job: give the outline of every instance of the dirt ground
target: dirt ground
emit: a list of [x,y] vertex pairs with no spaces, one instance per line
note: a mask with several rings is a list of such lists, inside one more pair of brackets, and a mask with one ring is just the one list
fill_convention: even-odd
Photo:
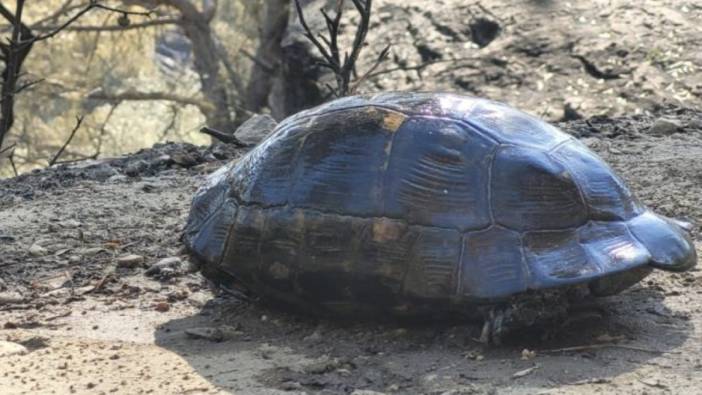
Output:
[[[189,264],[179,239],[193,193],[211,171],[243,153],[224,148],[207,149],[169,143],[126,157],[40,171],[0,182],[0,392],[4,394],[93,393],[209,394],[356,393],[493,394],[696,393],[702,385],[702,271],[674,274],[657,272],[624,294],[599,300],[605,316],[566,321],[559,326],[517,333],[499,347],[487,347],[475,341],[480,325],[465,323],[421,325],[321,321],[287,314],[212,289]],[[622,175],[641,200],[660,213],[693,221],[698,250],[702,254],[702,113],[684,107],[699,107],[702,91],[699,24],[702,8],[690,1],[647,1],[645,6],[623,1],[564,2],[531,0],[510,8],[507,1],[475,3],[445,0],[429,12],[417,7],[422,1],[378,1],[378,20],[392,38],[403,69],[377,77],[375,89],[432,89],[457,90],[506,101],[552,120],[607,114],[618,118],[596,117],[560,125],[596,151]],[[468,26],[479,17],[499,22],[501,32],[471,59],[455,63],[476,35]],[[575,112],[564,112],[566,102]]]

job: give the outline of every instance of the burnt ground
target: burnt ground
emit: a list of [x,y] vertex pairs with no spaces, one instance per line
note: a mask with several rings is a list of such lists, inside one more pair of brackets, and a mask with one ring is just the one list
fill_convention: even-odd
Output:
[[[0,386],[4,393],[228,393],[426,393],[430,394],[515,393],[693,393],[702,383],[697,373],[702,366],[702,276],[699,270],[678,274],[656,272],[642,283],[618,296],[599,299],[604,316],[586,316],[537,330],[518,332],[499,347],[487,347],[475,341],[481,327],[468,323],[438,323],[432,324],[335,322],[295,316],[212,290],[199,274],[193,272],[178,240],[192,195],[207,174],[242,152],[167,144],[127,157],[41,171],[0,182],[0,239],[3,245],[0,266]],[[702,213],[702,112],[671,107],[652,117],[598,118],[561,125],[603,156],[624,177],[639,197],[657,212],[696,221],[695,235],[699,240]]]

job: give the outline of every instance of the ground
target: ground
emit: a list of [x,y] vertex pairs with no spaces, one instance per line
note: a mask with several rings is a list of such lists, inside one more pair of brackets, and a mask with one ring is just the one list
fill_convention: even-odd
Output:
[[[244,152],[218,147],[211,149],[169,144],[124,157],[40,171],[0,183],[0,387],[3,393],[245,393],[425,393],[429,394],[534,393],[692,393],[702,386],[702,355],[702,273],[698,270],[677,274],[657,272],[623,294],[599,300],[605,316],[591,316],[536,331],[519,332],[499,347],[478,344],[479,324],[442,322],[430,325],[322,321],[274,310],[213,289],[189,264],[179,239],[192,196],[207,174]],[[372,43],[363,63],[390,38],[395,56],[390,66],[405,69],[375,77],[366,89],[427,89],[458,90],[505,101],[551,120],[589,118],[560,124],[608,161],[642,200],[658,213],[693,221],[695,239],[700,240],[702,213],[702,113],[685,108],[701,105],[699,25],[702,8],[692,2],[647,1],[645,6],[624,1],[569,2],[549,1],[471,3],[444,0],[428,11],[420,7],[426,1],[377,1],[379,29],[371,32]],[[490,38],[485,28],[469,27],[480,18],[499,23],[500,33],[481,49],[467,41]]]
[[[468,323],[442,323],[423,325],[321,321],[273,310],[226,293],[214,293],[199,273],[193,273],[179,239],[192,194],[208,173],[242,152],[169,144],[123,158],[65,168],[51,169],[0,182],[0,238],[2,245],[0,308],[0,385],[6,393],[348,393],[370,391],[390,393],[588,393],[596,391],[626,393],[686,393],[702,385],[698,372],[702,365],[702,276],[699,270],[678,274],[658,272],[623,294],[599,300],[605,316],[589,316],[537,331],[519,332],[500,347],[487,347],[475,341],[481,327]],[[702,112],[671,108],[653,117],[603,118],[562,124],[563,129],[581,138],[612,165],[646,204],[661,213],[702,223]],[[701,228],[697,224],[693,233],[699,238]],[[161,261],[160,269],[146,269]]]

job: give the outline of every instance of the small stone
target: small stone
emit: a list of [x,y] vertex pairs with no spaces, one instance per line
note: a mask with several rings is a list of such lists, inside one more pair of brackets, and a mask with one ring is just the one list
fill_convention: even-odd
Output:
[[322,340],[322,336],[321,332],[319,328],[317,328],[309,335],[303,338],[304,341],[309,342],[316,342]]
[[535,358],[536,354],[536,352],[532,350],[527,349],[523,349],[521,353],[521,359],[524,360],[529,360]]
[[24,301],[24,297],[20,294],[16,292],[4,292],[0,293],[0,305],[9,304],[16,304],[21,303]]
[[85,171],[87,178],[96,180],[102,182],[106,181],[106,180],[115,175],[119,174],[117,170],[108,164],[104,163],[96,166],[85,169]]
[[79,251],[80,254],[84,256],[93,256],[103,252],[107,252],[104,248],[98,247],[90,247],[92,248],[87,248],[80,250]]
[[80,227],[82,224],[78,221],[71,219],[69,220],[63,221],[59,224],[64,228],[70,228],[68,229],[76,228]]
[[186,328],[185,333],[188,337],[196,339],[202,339],[214,342],[222,342],[225,338],[224,333],[219,328],[203,327],[187,329]]
[[144,172],[148,167],[148,163],[143,160],[138,160],[128,164],[124,171],[126,175],[131,177],[135,177]]
[[168,257],[160,260],[152,265],[146,270],[145,274],[148,276],[152,276],[161,273],[164,269],[169,268],[174,269],[181,268],[182,262],[179,257]]
[[107,180],[107,182],[112,183],[120,183],[125,182],[129,179],[124,175],[118,174],[111,177]]
[[143,264],[145,260],[143,256],[139,255],[131,254],[116,258],[116,263],[118,267],[133,268]]
[[155,310],[159,312],[166,312],[170,310],[170,304],[166,302],[158,302],[154,307]]
[[249,145],[254,145],[265,139],[273,131],[277,125],[276,121],[268,115],[262,114],[255,114],[245,122],[235,131],[234,135],[242,142]]
[[12,342],[6,341],[0,341],[0,357],[4,357],[16,355],[23,355],[28,352],[27,348],[20,344]]
[[661,117],[655,121],[653,125],[649,129],[650,134],[657,135],[670,135],[679,131],[682,130],[683,126],[678,120],[670,118]]
[[194,166],[199,163],[194,156],[187,152],[176,152],[171,155],[171,158],[175,164],[185,168],[189,168]]
[[40,245],[36,243],[33,243],[29,248],[29,252],[32,256],[41,257],[39,256],[44,256],[48,254],[48,250]]

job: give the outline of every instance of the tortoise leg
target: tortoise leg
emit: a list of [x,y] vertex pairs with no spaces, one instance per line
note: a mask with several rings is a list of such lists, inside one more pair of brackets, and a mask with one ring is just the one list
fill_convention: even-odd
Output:
[[479,340],[481,343],[488,344],[501,345],[503,336],[509,332],[509,328],[507,324],[513,320],[511,319],[512,313],[512,309],[508,307],[494,307],[489,310],[485,319]]

